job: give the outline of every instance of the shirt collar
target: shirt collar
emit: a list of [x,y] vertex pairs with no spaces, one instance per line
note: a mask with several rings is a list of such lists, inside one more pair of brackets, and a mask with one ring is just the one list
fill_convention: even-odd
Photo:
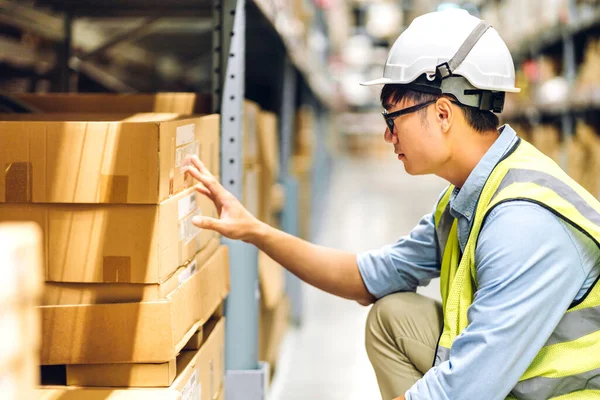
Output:
[[503,126],[499,129],[499,137],[488,150],[473,170],[465,182],[462,188],[455,188],[450,198],[450,212],[456,219],[460,215],[470,221],[475,211],[476,205],[485,184],[489,176],[497,164],[512,146],[517,139],[515,131],[507,124]]

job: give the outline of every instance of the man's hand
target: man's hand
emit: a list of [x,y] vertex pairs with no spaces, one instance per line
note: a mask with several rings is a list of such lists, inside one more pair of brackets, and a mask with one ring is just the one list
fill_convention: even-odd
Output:
[[405,396],[403,395],[399,397],[398,397],[395,399],[393,400],[405,400]]
[[193,223],[200,228],[213,230],[228,238],[238,240],[249,241],[254,234],[260,229],[261,222],[247,211],[239,201],[219,183],[197,156],[188,156],[184,162],[186,170],[193,178],[199,182],[195,187],[197,191],[211,199],[217,208],[219,219],[202,216],[197,216],[193,218]]

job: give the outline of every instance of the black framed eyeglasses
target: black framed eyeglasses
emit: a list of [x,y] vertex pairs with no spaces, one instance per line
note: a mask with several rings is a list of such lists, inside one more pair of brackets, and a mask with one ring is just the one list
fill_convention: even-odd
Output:
[[397,117],[415,112],[424,108],[436,102],[438,99],[434,99],[421,104],[416,105],[403,109],[390,113],[386,111],[382,112],[385,121],[391,133],[395,132],[394,131],[394,121]]

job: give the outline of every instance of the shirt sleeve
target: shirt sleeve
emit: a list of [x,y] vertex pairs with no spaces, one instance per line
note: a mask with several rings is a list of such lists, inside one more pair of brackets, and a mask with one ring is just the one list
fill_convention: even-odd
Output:
[[403,291],[415,291],[418,286],[426,286],[432,278],[439,277],[440,271],[439,253],[435,229],[434,214],[430,213],[424,216],[408,236],[402,238],[395,243],[376,250],[364,252],[357,255],[357,262],[361,276],[369,292],[378,299],[392,293]]
[[455,340],[451,349],[449,360],[430,370],[405,394],[408,400],[432,399],[473,400],[484,397],[489,400],[504,399],[516,384],[547,340],[584,283],[586,275],[582,269],[579,251],[563,222],[549,211],[536,204],[522,202],[511,202],[498,206],[490,215],[480,234],[476,254],[478,289],[468,310],[469,325]]

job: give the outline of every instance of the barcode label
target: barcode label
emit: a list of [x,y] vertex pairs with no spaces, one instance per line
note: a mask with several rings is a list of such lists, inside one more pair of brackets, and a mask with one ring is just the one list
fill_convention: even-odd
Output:
[[182,219],[197,209],[197,198],[196,193],[193,193],[183,198],[178,201],[178,220]]
[[200,210],[197,211],[187,217],[179,222],[179,239],[184,242],[184,245],[186,245],[192,240],[200,233],[201,229],[196,226],[192,223],[193,216],[200,216],[201,214]]
[[196,369],[184,387],[182,391],[182,395],[181,400],[194,400],[199,399],[198,392],[198,378],[197,376],[198,374]]
[[184,162],[185,158],[190,155],[195,155],[199,156],[199,147],[198,142],[195,141],[182,147],[176,148],[175,163],[175,167],[177,168],[181,167],[181,169],[186,166]]
[[176,147],[182,146],[192,142],[195,140],[195,124],[189,124],[176,128]]
[[179,277],[179,286],[183,283],[188,279],[196,272],[197,268],[197,261],[193,260]]

